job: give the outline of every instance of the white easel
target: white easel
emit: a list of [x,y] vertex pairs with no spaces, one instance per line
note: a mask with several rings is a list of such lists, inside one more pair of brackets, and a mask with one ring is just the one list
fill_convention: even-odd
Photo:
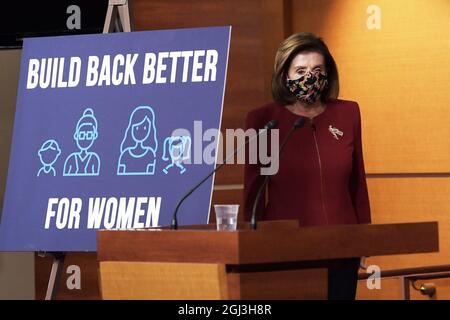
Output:
[[[103,33],[122,32],[131,32],[130,5],[130,0],[109,0],[108,7],[103,30]],[[45,300],[55,300],[57,295],[58,289],[57,285],[60,285],[60,279],[66,255],[65,252],[42,252],[37,254],[42,257],[47,255],[52,256],[53,260],[46,293]]]
[[130,6],[130,0],[109,0],[108,7],[103,30],[103,33],[122,32],[131,32]]

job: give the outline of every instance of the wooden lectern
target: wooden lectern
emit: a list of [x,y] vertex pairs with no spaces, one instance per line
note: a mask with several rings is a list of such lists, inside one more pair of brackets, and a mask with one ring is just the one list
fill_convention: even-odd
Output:
[[408,223],[400,224],[348,225],[309,227],[299,227],[297,220],[259,222],[257,230],[250,230],[247,223],[240,224],[237,231],[215,231],[215,225],[185,226],[178,230],[158,229],[121,231],[97,231],[97,248],[100,271],[100,288],[103,299],[282,299],[327,299],[327,262],[334,259],[367,256],[435,252],[439,250],[437,222]]

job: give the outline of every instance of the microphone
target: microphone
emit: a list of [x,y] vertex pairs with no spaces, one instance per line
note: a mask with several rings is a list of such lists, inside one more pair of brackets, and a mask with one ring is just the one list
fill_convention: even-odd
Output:
[[[271,176],[272,175],[266,175],[258,191],[253,204],[252,210],[251,225],[251,229],[256,230],[257,226],[257,219],[256,212],[259,201],[264,189],[268,183]],[[280,147],[276,160],[277,162],[282,152],[287,142],[290,138],[294,131],[304,126],[305,120],[303,117],[299,117],[294,123],[294,124],[283,141]]]
[[238,151],[245,147],[248,143],[257,137],[262,133],[275,128],[279,125],[277,120],[271,120],[265,125],[263,130],[259,130],[259,132],[255,135],[249,139],[241,146],[235,149],[233,153],[226,157],[224,161],[218,166],[213,170],[198,183],[183,196],[178,202],[175,208],[171,224],[171,229],[175,231],[178,227],[177,217],[177,213],[181,205],[184,201],[187,198],[198,188],[212,175],[222,167],[226,164],[226,162],[236,155]]

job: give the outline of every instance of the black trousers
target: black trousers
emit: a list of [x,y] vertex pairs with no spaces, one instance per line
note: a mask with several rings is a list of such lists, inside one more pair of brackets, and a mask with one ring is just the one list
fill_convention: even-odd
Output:
[[328,264],[328,300],[354,300],[356,296],[357,283],[358,277],[358,273],[360,262],[360,258],[351,258],[347,259],[343,259],[333,260]]

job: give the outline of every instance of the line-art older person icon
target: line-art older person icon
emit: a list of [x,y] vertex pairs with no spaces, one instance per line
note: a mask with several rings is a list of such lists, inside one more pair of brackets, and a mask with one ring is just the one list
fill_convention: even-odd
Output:
[[78,120],[75,132],[73,137],[80,151],[72,153],[68,156],[65,162],[63,176],[98,176],[100,171],[100,158],[95,152],[89,151],[94,143],[98,136],[98,125],[96,117],[94,115],[94,111],[90,108],[86,108],[83,113],[82,117]]
[[182,162],[190,158],[191,138],[188,136],[169,136],[164,141],[163,155],[162,160],[168,161],[170,156],[170,162],[163,170],[164,174],[168,174],[170,169],[177,167],[179,170],[179,174],[183,174],[186,170],[185,166],[184,166]]
[[53,165],[57,160],[61,153],[58,143],[54,139],[49,139],[43,143],[41,147],[38,152],[38,155],[42,166],[37,174],[38,177],[47,175],[56,176],[56,172],[54,168],[53,169]]
[[140,106],[135,108],[130,116],[128,125],[125,132],[120,148],[120,156],[118,162],[117,175],[153,175],[155,172],[156,158],[156,153],[158,145],[155,118],[155,114],[152,108],[148,106]]

